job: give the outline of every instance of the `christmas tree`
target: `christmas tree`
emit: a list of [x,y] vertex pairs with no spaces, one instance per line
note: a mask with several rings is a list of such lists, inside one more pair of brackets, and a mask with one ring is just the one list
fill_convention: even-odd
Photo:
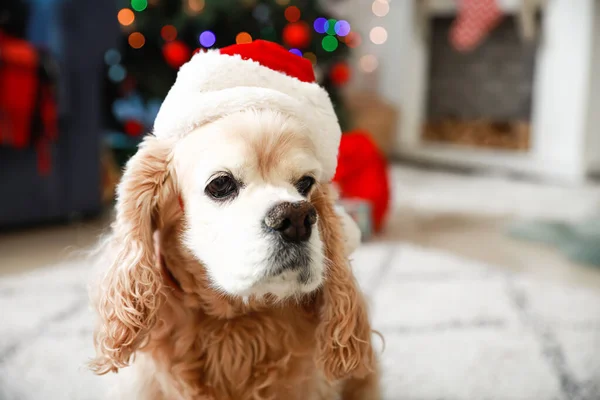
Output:
[[107,82],[106,110],[110,128],[110,142],[113,148],[134,151],[137,143],[143,134],[150,131],[162,100],[175,80],[178,68],[190,58],[194,52],[248,42],[257,39],[269,40],[282,44],[292,52],[311,60],[319,83],[329,92],[343,128],[346,120],[338,89],[349,79],[349,68],[346,62],[349,47],[356,45],[355,36],[348,21],[334,19],[325,13],[317,0],[132,0],[122,3],[117,15],[123,33],[121,47],[106,52]]

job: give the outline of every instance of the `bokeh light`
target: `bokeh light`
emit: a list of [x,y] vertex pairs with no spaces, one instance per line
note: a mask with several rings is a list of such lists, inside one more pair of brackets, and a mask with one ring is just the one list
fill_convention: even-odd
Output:
[[253,11],[253,17],[257,20],[264,23],[268,23],[269,22],[270,12],[271,12],[268,6],[264,4],[261,3],[256,6]]
[[140,12],[146,9],[148,5],[148,4],[147,0],[131,0],[131,8],[136,11]]
[[317,61],[317,56],[312,52],[305,52],[303,56],[307,59],[314,65],[316,65]]
[[388,14],[389,10],[389,5],[387,1],[381,0],[375,0],[372,5],[372,10],[373,14],[379,17],[383,17]]
[[108,65],[114,65],[120,63],[121,59],[121,55],[118,50],[117,50],[113,48],[106,51],[104,57],[105,63]]
[[333,36],[325,36],[322,40],[322,46],[325,51],[332,52],[336,50],[339,44],[337,38]]
[[205,6],[205,1],[203,0],[188,0],[187,2],[188,8],[191,12],[198,13],[202,12]]
[[371,73],[375,71],[378,67],[378,60],[375,55],[370,54],[362,56],[359,60],[359,65],[362,70],[367,73]]
[[361,36],[357,33],[355,32],[351,32],[344,38],[347,46],[351,48],[355,48],[359,46],[361,44],[362,40]]
[[261,32],[261,38],[267,40],[272,40],[272,41],[277,39],[277,35],[275,30],[273,26],[267,26],[263,28],[262,28],[260,34]]
[[289,4],[290,0],[276,0],[276,3],[281,6],[284,6]]
[[139,32],[134,32],[130,34],[128,38],[128,42],[131,47],[135,49],[138,49],[144,46],[145,42],[145,38],[144,35]]
[[203,32],[202,32],[199,37],[199,42],[202,46],[207,48],[211,47],[215,44],[216,40],[216,37],[214,33],[208,30]]
[[236,35],[236,43],[239,44],[251,43],[253,39],[252,40],[252,36],[249,33],[245,32],[241,32]]
[[115,83],[117,83],[121,82],[125,79],[126,75],[126,71],[124,67],[123,66],[119,64],[115,64],[110,67],[108,71],[108,76],[111,81]]
[[334,25],[334,30],[336,34],[343,37],[349,34],[351,30],[351,26],[350,26],[349,22],[348,22],[344,20],[339,20],[341,21],[337,21]]
[[290,23],[285,26],[282,32],[282,37],[285,44],[290,47],[295,48],[303,48],[307,47],[310,43],[311,36],[311,32],[310,28],[307,23],[303,21],[301,21],[294,23]]
[[302,52],[299,49],[293,48],[289,50],[289,52],[298,56],[302,56]]
[[177,32],[176,28],[172,25],[166,25],[161,28],[161,36],[165,41],[169,42],[175,40],[177,36]]
[[320,17],[314,20],[313,27],[316,32],[322,34],[326,33],[327,28],[326,30],[327,19],[323,18],[324,17]]
[[337,21],[336,19],[329,19],[325,24],[324,28],[325,28],[326,33],[330,35],[335,35],[335,25]]
[[370,34],[369,36],[371,41],[375,44],[382,44],[386,42],[388,35],[386,29],[380,26],[378,26],[371,29]]
[[290,6],[285,9],[284,15],[287,21],[290,22],[296,22],[300,19],[301,15],[300,9],[298,7],[294,6]]
[[135,16],[132,10],[127,8],[122,8],[118,13],[117,18],[120,24],[124,26],[128,26],[132,24],[135,20]]

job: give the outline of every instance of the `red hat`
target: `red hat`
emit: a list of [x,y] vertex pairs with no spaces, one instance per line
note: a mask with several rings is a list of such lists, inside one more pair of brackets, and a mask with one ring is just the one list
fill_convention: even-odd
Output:
[[316,83],[313,69],[310,61],[294,54],[277,44],[261,40],[245,44],[233,45],[222,49],[198,53],[180,69],[176,81],[163,103],[154,124],[154,134],[158,137],[181,137],[202,125],[224,116],[249,109],[273,109],[300,119],[308,128],[308,134],[315,146],[317,156],[323,167],[323,179],[330,180],[335,173],[341,130],[328,93]]

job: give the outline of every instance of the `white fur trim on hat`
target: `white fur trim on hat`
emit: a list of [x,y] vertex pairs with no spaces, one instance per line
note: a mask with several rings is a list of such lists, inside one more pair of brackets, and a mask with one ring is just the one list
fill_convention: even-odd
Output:
[[341,130],[328,93],[316,83],[304,82],[268,68],[255,61],[242,59],[239,55],[227,55],[214,51],[196,53],[188,63],[181,67],[175,83],[164,100],[154,124],[154,134],[158,137],[182,137],[197,127],[227,115],[248,109],[273,109],[298,118],[308,127],[310,138],[315,145],[317,156],[323,167],[323,179],[330,180],[335,174]]

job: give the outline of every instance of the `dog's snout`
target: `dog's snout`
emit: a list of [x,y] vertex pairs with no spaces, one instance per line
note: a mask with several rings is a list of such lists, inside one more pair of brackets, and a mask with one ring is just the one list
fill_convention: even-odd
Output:
[[308,201],[301,201],[299,202],[286,202],[278,204],[268,211],[264,221],[266,226],[279,232],[286,241],[293,242],[303,242],[310,238],[312,230],[312,226],[316,223],[317,215],[315,208]]

